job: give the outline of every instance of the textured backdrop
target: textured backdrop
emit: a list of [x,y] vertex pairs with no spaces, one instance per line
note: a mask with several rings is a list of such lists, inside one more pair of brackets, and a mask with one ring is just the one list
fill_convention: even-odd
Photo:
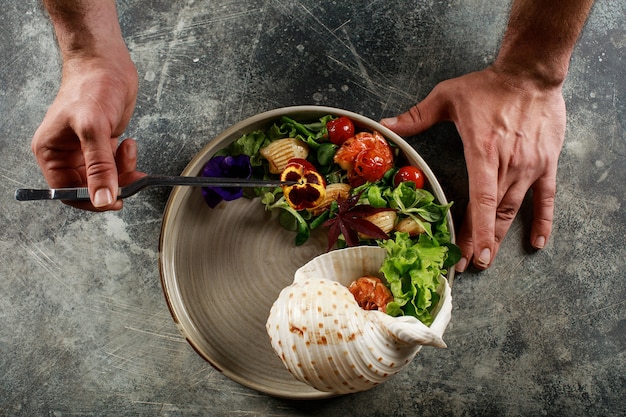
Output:
[[[0,13],[0,319],[0,415],[18,415],[317,416],[481,416],[485,415],[624,416],[626,384],[626,219],[624,203],[626,188],[625,90],[626,6],[622,0],[597,1],[575,52],[564,92],[568,108],[568,130],[560,164],[554,235],[545,250],[535,253],[527,246],[530,211],[526,205],[505,240],[493,267],[484,272],[470,271],[455,279],[453,319],[445,335],[448,350],[424,349],[408,369],[381,386],[365,393],[307,404],[270,398],[232,382],[208,365],[185,341],[171,319],[161,289],[158,266],[158,238],[168,190],[150,190],[128,200],[121,212],[96,214],[78,211],[57,203],[18,203],[12,199],[16,187],[46,186],[30,150],[30,140],[59,87],[60,63],[50,24],[35,1],[7,2]],[[344,108],[376,119],[404,112],[442,80],[482,68],[493,60],[506,23],[509,3],[485,0],[417,1],[227,0],[195,1],[117,1],[122,29],[139,72],[140,88],[136,110],[126,135],[138,139],[140,169],[157,174],[178,174],[205,143],[235,122],[264,110],[299,104],[316,104]],[[410,140],[438,176],[454,206],[454,217],[460,220],[467,198],[467,182],[461,144],[453,125],[442,124]]]

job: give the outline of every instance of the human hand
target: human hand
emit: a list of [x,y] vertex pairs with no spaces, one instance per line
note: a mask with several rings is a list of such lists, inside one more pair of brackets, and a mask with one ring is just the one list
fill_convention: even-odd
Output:
[[134,110],[138,85],[137,72],[129,57],[123,56],[118,59],[104,59],[100,57],[78,57],[64,61],[61,88],[32,140],[32,150],[50,187],[54,188],[88,186],[91,201],[70,204],[83,209],[100,211],[121,209],[123,202],[116,198],[119,185],[124,185],[144,175],[136,171],[137,152],[134,140],[124,140],[118,147],[118,139],[126,127]]
[[560,87],[541,87],[520,75],[507,74],[491,67],[484,70],[441,82],[424,100],[396,118],[385,119],[380,122],[400,135],[415,135],[444,120],[453,120],[462,139],[469,178],[469,204],[457,240],[463,256],[456,267],[457,271],[463,272],[471,260],[481,270],[490,266],[529,189],[533,191],[533,219],[530,238],[532,246],[539,249],[544,247],[552,229],[558,158],[563,145],[566,121],[565,106]]

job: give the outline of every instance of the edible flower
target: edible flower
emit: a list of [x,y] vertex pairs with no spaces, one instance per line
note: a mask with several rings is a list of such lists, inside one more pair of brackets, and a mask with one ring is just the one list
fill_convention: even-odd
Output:
[[282,185],[283,193],[289,205],[296,210],[311,209],[316,207],[324,201],[326,184],[324,178],[318,173],[313,165],[304,159],[298,158],[294,158],[290,160],[281,174],[281,181],[295,182],[295,185]]
[[[252,168],[250,162],[250,156],[242,154],[235,156],[223,156],[219,155],[213,157],[205,164],[199,176],[208,177],[222,177],[249,179],[252,173]],[[222,200],[231,201],[240,198],[243,194],[243,188],[231,187],[202,187],[201,192],[206,203],[212,208],[216,207]]]

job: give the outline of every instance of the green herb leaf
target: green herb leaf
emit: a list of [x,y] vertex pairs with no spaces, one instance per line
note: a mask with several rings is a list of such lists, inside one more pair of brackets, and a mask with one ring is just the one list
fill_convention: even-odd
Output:
[[327,142],[320,145],[319,146],[316,153],[317,161],[322,167],[325,167],[333,164],[333,158],[339,146],[329,142]]

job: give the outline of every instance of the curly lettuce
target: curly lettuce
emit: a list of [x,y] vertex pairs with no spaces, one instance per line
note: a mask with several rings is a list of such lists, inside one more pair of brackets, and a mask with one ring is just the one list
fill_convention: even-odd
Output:
[[437,305],[440,297],[436,290],[440,284],[440,277],[447,272],[444,268],[444,264],[448,251],[448,247],[440,245],[434,240],[426,235],[421,235],[419,239],[413,241],[407,233],[396,233],[395,238],[379,242],[380,246],[386,249],[387,255],[381,269],[386,279],[394,298],[387,306],[387,313],[393,316],[406,315],[415,316],[426,325],[430,325],[433,320],[432,312]]

